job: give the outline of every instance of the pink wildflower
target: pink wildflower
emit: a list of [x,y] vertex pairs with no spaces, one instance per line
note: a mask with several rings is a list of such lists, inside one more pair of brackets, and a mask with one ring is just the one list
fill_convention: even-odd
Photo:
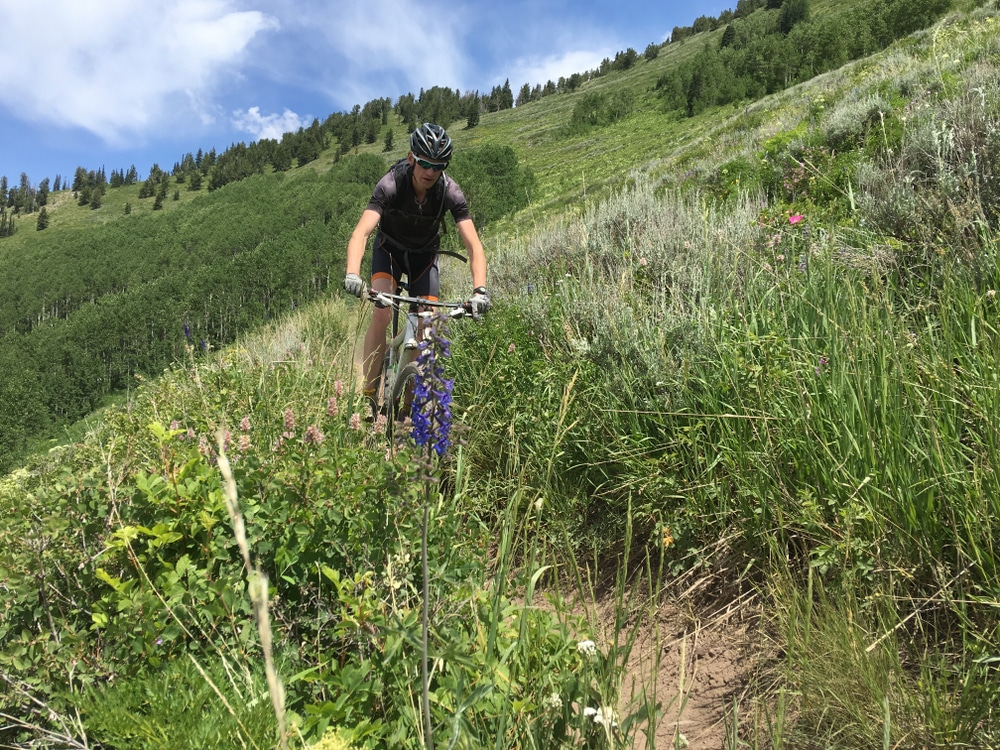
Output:
[[804,219],[804,216],[800,214],[790,215],[788,220],[790,224],[794,225],[800,222]]
[[338,416],[339,412],[339,406],[338,401],[336,396],[332,396],[328,399],[327,410],[327,415],[330,417],[334,417]]
[[338,379],[334,384],[334,392],[336,397],[340,398],[343,396],[345,388],[343,380]]
[[319,445],[324,441],[325,437],[316,425],[310,425],[305,432],[304,442]]
[[250,450],[251,444],[251,440],[249,434],[241,434],[238,440],[238,449],[240,453],[245,453]]
[[295,421],[293,412],[291,408],[287,408],[284,413],[284,422],[285,430],[289,432],[294,431],[295,425]]
[[356,412],[351,415],[349,422],[349,428],[356,431],[361,429],[361,417],[360,413]]
[[244,416],[241,420],[240,425],[240,430],[245,433],[250,431],[250,421],[248,416]]
[[508,354],[514,353],[516,349],[515,343],[511,342],[508,348]]

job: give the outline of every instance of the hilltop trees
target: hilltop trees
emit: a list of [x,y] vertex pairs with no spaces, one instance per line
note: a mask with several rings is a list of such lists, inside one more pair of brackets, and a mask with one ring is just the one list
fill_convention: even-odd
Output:
[[15,231],[15,223],[13,213],[8,211],[6,206],[0,205],[0,238],[12,236]]
[[[950,7],[951,0],[890,0],[885,3],[855,5],[817,21],[811,20],[808,0],[740,0],[732,21],[727,26],[718,46],[706,45],[696,56],[661,76],[656,85],[668,108],[692,117],[710,107],[758,97],[774,92],[886,46],[896,39],[928,25]],[[681,29],[680,39],[688,33]]]

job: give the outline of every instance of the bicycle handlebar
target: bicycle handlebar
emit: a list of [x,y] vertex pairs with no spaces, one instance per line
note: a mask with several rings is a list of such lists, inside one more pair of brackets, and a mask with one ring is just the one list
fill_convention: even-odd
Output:
[[445,302],[419,297],[413,297],[383,292],[368,288],[367,293],[368,300],[379,307],[401,306],[405,304],[412,304],[425,307],[445,308],[450,310],[448,317],[456,318],[473,315],[468,302]]

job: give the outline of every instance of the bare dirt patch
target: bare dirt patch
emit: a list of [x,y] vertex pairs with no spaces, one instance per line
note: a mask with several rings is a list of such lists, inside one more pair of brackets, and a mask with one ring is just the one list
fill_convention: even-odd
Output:
[[[763,658],[757,627],[759,616],[750,596],[738,598],[726,605],[695,603],[692,599],[664,597],[662,604],[642,622],[628,624],[625,629],[635,633],[635,641],[626,663],[622,689],[623,708],[645,688],[652,702],[660,704],[661,715],[655,726],[655,740],[652,746],[658,749],[721,750],[727,747],[726,737],[733,734],[734,704],[748,709],[745,699]],[[615,623],[615,597],[610,594],[599,598],[590,610],[595,617],[602,649],[612,642]],[[646,736],[639,736],[635,748],[646,747]],[[619,632],[618,641],[622,642],[627,634]]]

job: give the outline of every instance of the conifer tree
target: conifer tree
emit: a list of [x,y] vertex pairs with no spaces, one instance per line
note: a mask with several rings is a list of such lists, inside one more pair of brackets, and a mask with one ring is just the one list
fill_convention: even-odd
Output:
[[38,215],[36,226],[36,231],[43,231],[48,227],[49,223],[49,218],[46,207],[43,205]]

